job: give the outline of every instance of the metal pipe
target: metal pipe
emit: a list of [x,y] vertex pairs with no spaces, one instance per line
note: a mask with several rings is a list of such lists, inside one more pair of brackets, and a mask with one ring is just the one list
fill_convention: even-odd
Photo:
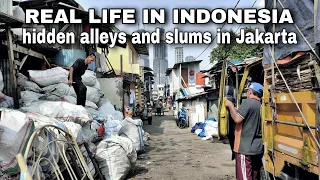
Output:
[[[290,122],[283,121],[279,120],[274,120],[275,124],[276,123],[283,124],[287,125],[300,127],[304,128],[308,128],[308,126],[307,125],[301,124]],[[317,130],[317,127],[315,126],[309,126],[312,130],[313,129]],[[273,120],[265,120],[268,122],[272,122]]]

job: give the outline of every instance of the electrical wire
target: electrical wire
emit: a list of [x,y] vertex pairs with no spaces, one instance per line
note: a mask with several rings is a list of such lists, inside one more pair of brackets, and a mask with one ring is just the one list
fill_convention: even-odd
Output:
[[[197,59],[208,49],[210,45],[209,45],[205,48],[204,52],[203,50],[202,53],[195,59]],[[255,0],[255,1],[251,7],[252,9],[254,7],[257,1],[258,0]],[[235,32],[237,32],[240,28],[242,25],[243,24],[240,24]],[[234,9],[236,8],[240,1],[238,1]],[[211,61],[209,64],[205,66],[205,68],[211,64]],[[223,28],[225,24],[225,22],[221,28],[222,30]],[[216,35],[213,40],[216,40],[214,39],[218,36]]]
[[[209,48],[210,44],[199,54],[201,55],[198,55],[196,59],[197,59]],[[241,0],[238,0],[234,8],[233,9],[237,8],[237,7]],[[227,21],[225,21],[221,28],[222,30],[224,26],[225,26],[226,22]],[[213,40],[211,41],[214,41],[216,39],[217,35],[218,34],[216,34]]]

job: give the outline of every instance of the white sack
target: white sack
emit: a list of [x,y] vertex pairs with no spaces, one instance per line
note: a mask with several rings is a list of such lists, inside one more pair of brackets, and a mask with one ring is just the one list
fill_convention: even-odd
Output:
[[[68,103],[75,104],[76,106],[77,102],[77,99],[75,97],[71,96],[65,96],[61,97],[62,100],[66,102],[70,102]],[[85,105],[86,107],[94,109],[98,109],[98,106],[94,103],[90,101],[86,100]]]
[[[58,139],[62,141],[57,141],[57,144],[61,147],[67,147],[66,139],[64,135],[60,133],[62,131],[60,131],[56,128],[47,126],[45,131],[50,132],[52,133],[49,135],[42,134],[41,137],[37,137],[34,142],[34,146],[37,147],[41,147],[43,148],[47,145],[44,143],[48,143],[54,139]],[[37,129],[41,128],[42,126],[49,125],[53,125],[58,127],[62,129],[67,132],[69,132],[68,128],[63,123],[63,122],[58,120],[54,118],[47,117],[37,113],[33,113],[29,112],[25,114],[29,117],[28,118],[34,121],[35,127]],[[57,157],[59,156],[57,150],[56,144],[52,144],[49,148],[54,150],[53,151]],[[42,168],[43,166],[46,171],[49,167],[49,162],[42,162]],[[40,148],[36,148],[36,153],[40,153],[42,149]],[[51,156],[45,153],[42,155],[47,158]],[[49,149],[45,149],[46,152],[49,153]]]
[[114,114],[116,111],[114,107],[111,103],[110,101],[106,102],[98,109],[98,110],[101,115],[106,116]]
[[0,107],[9,108],[13,108],[14,106],[14,99],[11,97],[5,95],[5,100],[0,103]]
[[46,160],[42,160],[40,163],[40,165],[43,171],[46,172],[53,170],[54,167],[52,167],[51,163],[54,163],[54,161],[58,162],[60,156],[59,151],[58,149],[61,144],[65,144],[63,143],[57,143],[57,144],[53,142],[57,138],[54,132],[51,128],[43,128],[39,133],[39,134],[35,139],[34,143],[33,143],[35,148],[36,156],[39,156],[41,152],[41,157],[44,158],[48,159]]
[[133,147],[132,148],[132,143],[130,139],[118,136],[107,138],[99,143],[97,147],[96,156],[100,169],[107,180],[121,180],[125,178],[133,165],[134,165],[137,159],[137,155]]
[[37,101],[41,98],[45,98],[45,94],[41,94],[30,91],[21,91],[21,99],[24,105],[26,105],[26,106],[35,101]]
[[114,115],[113,113],[112,115],[114,120],[123,120],[124,118],[123,113],[119,111],[115,111]]
[[54,84],[63,83],[67,83],[68,79],[68,74],[70,73],[66,70],[60,67],[58,67],[54,68],[45,70],[29,70],[30,79],[38,84],[38,85],[43,86],[48,86]]
[[[26,114],[28,118],[34,121],[34,124],[36,129],[40,128],[45,125],[53,125],[59,127],[64,130],[68,132],[68,128],[62,123],[64,122],[54,118],[52,118],[39,114],[40,113],[27,112]],[[58,132],[56,132],[54,133],[58,135]]]
[[[77,97],[75,92],[73,86],[69,86],[68,84],[60,83],[58,84],[56,84],[45,87],[42,89],[47,93],[49,93],[60,97],[67,96],[72,96],[76,98]],[[90,101],[96,104],[99,102],[101,96],[102,98],[103,94],[99,89],[97,89],[92,87],[86,86],[87,87],[86,100]]]
[[30,105],[26,107],[23,107],[20,109],[26,112],[30,112],[42,114],[42,115],[66,121],[72,121],[79,124],[83,124],[87,122],[92,120],[91,116],[90,115],[86,110],[85,108],[81,106],[75,105],[65,102],[61,102],[57,101],[58,102],[48,101],[40,101],[38,102],[34,102],[30,104]]
[[27,77],[20,73],[18,73],[17,84],[18,85],[22,87],[22,89],[35,92],[39,93],[44,91],[35,83],[31,81],[29,81],[29,79]]
[[196,130],[195,131],[196,136],[197,135],[201,133],[202,131],[202,129],[198,129]]
[[3,75],[1,70],[0,72],[0,92],[2,92],[4,88]]
[[96,130],[91,129],[91,123],[89,122],[85,124],[85,126],[84,124],[82,128],[83,140],[87,142],[88,143],[92,142],[98,135]]
[[117,136],[121,134],[121,130],[123,126],[122,122],[118,120],[106,120],[108,121],[104,122],[104,126],[105,130],[104,136],[108,137],[113,136]]
[[204,129],[205,131],[205,136],[208,137],[214,136],[217,137],[218,135],[218,122],[214,121],[206,121],[206,125]]
[[137,152],[144,152],[145,150],[145,148],[143,138],[143,129],[142,131],[143,122],[141,119],[137,119],[133,120],[132,118],[125,118],[122,122],[123,126],[121,130],[122,132],[121,136],[127,137],[128,138],[132,141],[133,145],[133,146]]
[[99,102],[97,104],[99,108],[103,106],[105,103],[110,102],[111,102],[111,101],[105,98],[100,98]]
[[92,117],[92,119],[98,121],[103,122],[107,120],[107,117],[100,114],[97,110],[90,108],[86,108],[86,109],[90,114]]
[[104,96],[103,92],[98,89],[92,87],[86,86],[87,87],[86,100],[90,101],[96,104],[99,102],[100,98]]
[[99,82],[98,79],[93,87],[97,89],[101,90],[101,87]]
[[84,138],[82,131],[82,126],[73,122],[63,122],[63,123],[68,129],[70,134],[71,134],[78,144],[82,142]]
[[76,97],[76,94],[73,87],[68,85],[69,84],[60,83],[58,84],[56,84],[45,87],[42,89],[48,94],[50,94],[55,95],[59,97],[67,96],[71,96]]
[[1,110],[1,115],[0,128],[3,132],[1,136],[0,143],[0,163],[1,171],[7,174],[19,174],[20,170],[15,157],[19,153],[25,154],[25,148],[31,135],[34,131],[34,122],[28,119],[28,117],[23,113],[19,111],[7,109],[3,110]]
[[89,86],[91,87],[95,85],[97,80],[96,75],[93,71],[89,70],[86,70],[84,75],[82,77],[82,81],[84,85]]
[[[13,16],[23,22],[25,22],[25,14],[23,10],[20,6],[13,6],[12,12],[13,10]],[[11,29],[15,35],[22,36],[22,28],[13,28]]]
[[61,101],[61,97],[48,93],[46,93],[46,97],[45,100],[50,101]]

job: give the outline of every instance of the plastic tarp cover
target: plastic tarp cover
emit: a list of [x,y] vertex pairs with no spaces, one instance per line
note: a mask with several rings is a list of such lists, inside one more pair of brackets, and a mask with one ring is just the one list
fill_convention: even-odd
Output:
[[[303,0],[305,1],[297,0],[293,0],[287,1],[281,0],[282,4],[283,4],[284,8],[289,9],[293,18],[294,23],[298,26],[302,33],[313,47],[318,43],[320,43],[320,4],[319,2],[317,16],[317,23],[316,31],[317,35],[315,39],[314,30],[314,0]],[[275,32],[281,32],[284,28],[288,32],[296,32],[298,44],[284,44],[281,42],[278,44],[274,45],[275,49],[275,54],[274,56],[276,60],[281,59],[295,52],[304,51],[310,51],[311,49],[304,39],[303,39],[298,31],[294,25],[295,24],[276,24],[275,28]],[[272,63],[271,49],[271,45],[264,45],[264,56],[262,61],[263,65],[270,64]],[[273,9],[274,4],[274,0],[265,0],[265,8],[269,9],[269,10]],[[266,24],[264,28],[266,32],[273,32],[273,26],[270,22],[270,24]],[[282,7],[277,0],[277,9],[282,11]]]
[[133,147],[130,139],[123,137],[117,136],[113,136],[115,137],[110,137],[103,140],[98,144],[96,154],[96,158],[98,162],[100,169],[106,180],[116,180],[114,179],[120,180],[125,179],[131,168],[135,163],[137,159],[137,154]]
[[19,111],[6,109],[0,109],[1,112],[0,129],[2,131],[0,141],[0,170],[8,175],[13,174],[19,174],[20,170],[16,160],[16,154],[20,153],[24,154],[28,141],[35,129],[33,121],[28,119],[28,117],[23,113]]

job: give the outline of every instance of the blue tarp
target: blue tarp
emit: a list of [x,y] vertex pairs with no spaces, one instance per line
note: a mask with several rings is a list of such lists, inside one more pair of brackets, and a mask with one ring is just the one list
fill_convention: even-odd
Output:
[[216,119],[214,118],[210,118],[208,119],[203,123],[201,122],[197,123],[192,127],[191,132],[193,133],[198,129],[202,129],[202,132],[197,135],[200,137],[205,137],[205,128],[208,121],[215,121],[216,123]]

